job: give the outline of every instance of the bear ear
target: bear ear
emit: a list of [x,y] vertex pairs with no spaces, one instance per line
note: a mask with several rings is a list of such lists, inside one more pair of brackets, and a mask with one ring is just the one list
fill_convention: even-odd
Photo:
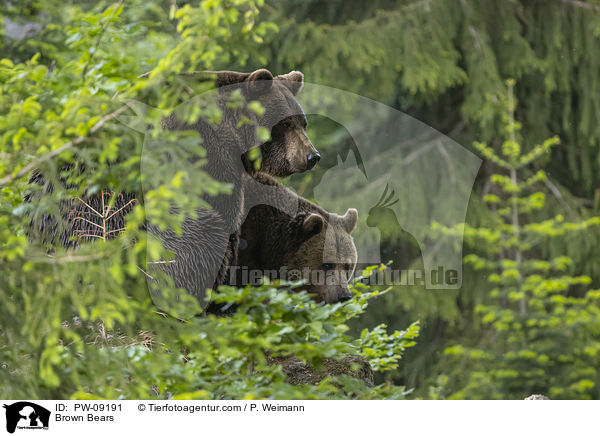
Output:
[[247,80],[247,84],[248,90],[251,95],[256,95],[268,91],[271,87],[274,79],[272,74],[269,70],[265,69],[259,69],[249,74]]
[[216,81],[217,88],[244,83],[247,91],[250,93],[264,92],[268,90],[272,84],[273,76],[269,70],[265,69],[259,69],[251,73],[244,73],[229,71],[219,71],[215,72],[217,76]]
[[271,72],[269,70],[265,69],[259,69],[249,74],[248,81],[269,80],[273,81],[273,76]]
[[305,218],[302,225],[302,229],[304,236],[309,237],[320,233],[323,228],[324,224],[324,220],[322,216],[314,213],[312,213]]
[[298,71],[292,71],[289,73],[277,76],[278,80],[283,80],[285,84],[290,90],[294,94],[292,95],[297,95],[303,87],[304,80],[304,76],[302,72]]
[[354,208],[349,208],[345,214],[341,217],[341,221],[344,228],[349,234],[353,232],[356,227],[358,216],[358,211]]

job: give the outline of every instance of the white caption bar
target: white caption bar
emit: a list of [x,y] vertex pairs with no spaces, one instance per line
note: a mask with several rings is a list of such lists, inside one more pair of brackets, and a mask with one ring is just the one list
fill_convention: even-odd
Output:
[[278,433],[285,435],[306,435],[307,430],[323,434],[371,435],[384,429],[402,434],[446,434],[475,435],[540,434],[544,435],[587,434],[600,434],[597,414],[599,403],[592,401],[277,401],[163,401],[158,400],[140,401],[48,401],[0,400],[4,408],[0,414],[0,434],[31,435],[87,435],[127,434],[132,431],[145,435],[171,435],[174,430],[179,435],[194,435],[209,431],[216,431],[220,434],[259,435]]

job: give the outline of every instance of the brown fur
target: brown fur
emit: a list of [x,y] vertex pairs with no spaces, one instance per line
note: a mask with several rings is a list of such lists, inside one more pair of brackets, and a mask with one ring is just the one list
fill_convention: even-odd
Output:
[[[172,230],[160,231],[151,221],[147,223],[148,232],[158,237],[169,250],[173,251],[175,258],[169,261],[162,259],[147,266],[151,290],[159,290],[164,284],[156,286],[164,280],[156,278],[167,272],[176,287],[185,289],[197,298],[204,307],[205,289],[220,285],[224,280],[228,266],[235,262],[239,232],[244,212],[244,178],[248,172],[253,173],[257,170],[248,155],[249,147],[260,147],[262,152],[259,170],[280,177],[284,177],[310,169],[307,159],[308,155],[317,153],[306,135],[306,117],[295,97],[302,87],[303,74],[295,71],[275,77],[267,70],[261,69],[249,74],[229,71],[203,72],[182,75],[182,80],[216,81],[216,103],[222,112],[222,119],[218,126],[202,118],[188,125],[178,118],[178,110],[163,120],[163,128],[167,130],[196,130],[202,138],[202,146],[206,149],[207,163],[203,168],[212,178],[232,186],[232,193],[204,198],[211,205],[210,209],[198,209],[196,217],[186,219],[182,226],[182,235],[178,236]],[[61,236],[64,246],[74,246],[97,227],[83,215],[89,208],[84,205],[69,204],[65,208],[63,219],[67,222],[67,229]],[[115,237],[124,226],[124,215],[131,209],[129,201],[136,200],[136,193],[123,193],[116,204],[121,211],[113,217],[114,224],[109,230],[109,237]],[[40,219],[39,232],[50,236],[53,241],[60,235],[51,215]],[[240,90],[245,98],[245,104],[234,109],[228,105],[228,97],[236,90]],[[257,139],[257,126],[268,128],[272,133],[272,139],[263,145]],[[260,116],[251,111],[246,103],[257,99],[266,110]],[[102,196],[90,196],[83,200],[94,208],[102,203]],[[43,176],[39,174],[30,181],[41,185],[45,183]],[[239,125],[244,117],[253,122]],[[195,104],[199,100],[191,99],[187,104]]]
[[[172,231],[163,232],[150,225],[149,230],[163,240],[166,247],[175,253],[175,263],[161,264],[160,268],[172,277],[177,287],[182,287],[197,297],[203,308],[208,304],[205,300],[205,289],[223,284],[229,265],[235,263],[238,249],[239,232],[242,222],[245,199],[245,178],[247,173],[255,173],[257,169],[248,156],[249,148],[257,145],[257,126],[269,128],[272,134],[271,140],[260,146],[261,152],[259,170],[276,176],[283,177],[310,169],[307,156],[317,153],[306,135],[306,116],[294,96],[302,89],[303,75],[298,71],[275,77],[265,68],[249,73],[242,73],[227,71],[214,72],[218,89],[217,103],[222,113],[221,123],[216,126],[201,118],[191,125],[183,123],[177,118],[177,111],[163,121],[164,129],[192,129],[198,131],[202,137],[208,160],[205,170],[215,179],[233,186],[232,194],[206,198],[213,210],[200,209],[196,219],[185,219],[182,236],[177,236]],[[265,110],[258,116],[245,105],[240,108],[231,108],[228,103],[230,94],[236,90],[241,90],[247,101],[258,100]],[[243,117],[252,120],[251,124],[238,124]],[[198,74],[197,80],[205,80],[207,72]],[[192,74],[188,79],[195,80]]]
[[[351,234],[355,227],[357,219],[357,211],[351,208],[342,216],[329,212],[302,198],[292,191],[279,185],[274,179],[263,174],[259,174],[254,177],[264,184],[280,187],[277,195],[295,198],[298,203],[298,211],[295,216],[291,216],[273,206],[264,204],[256,206],[250,211],[242,227],[241,236],[243,243],[239,251],[238,266],[256,270],[276,272],[276,278],[292,280],[304,279],[307,283],[302,288],[314,294],[316,300],[331,303],[350,299],[349,281],[353,274],[357,260],[357,253]],[[239,270],[235,273],[237,285],[241,286],[242,275]]]

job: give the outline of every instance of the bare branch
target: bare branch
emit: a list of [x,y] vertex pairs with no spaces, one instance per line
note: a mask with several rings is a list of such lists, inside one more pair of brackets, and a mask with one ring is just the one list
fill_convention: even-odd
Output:
[[137,268],[144,274],[149,278],[153,280],[154,280],[154,277],[153,277],[141,268],[141,267],[136,265]]
[[104,230],[104,228],[100,225],[84,218],[79,216],[74,219],[75,220],[81,220],[87,223],[95,226],[101,229],[102,230]]
[[136,199],[131,199],[130,201],[114,212],[110,215],[105,218],[108,220],[131,204],[134,203],[135,203]]
[[119,228],[111,230],[106,232],[106,235],[108,235],[115,232],[121,232],[125,230],[125,227],[121,227],[123,228]]
[[35,257],[28,259],[31,261],[37,263],[61,264],[70,263],[81,262],[85,262],[102,259],[105,256],[102,254],[97,254],[93,255],[87,255],[77,256],[69,255],[61,257],[48,256],[46,257]]
[[91,206],[85,201],[79,197],[76,198],[83,203],[86,206],[94,213],[99,217],[102,218],[103,216],[103,214],[101,214],[95,209]]
[[544,182],[549,190],[553,193],[555,197],[563,203],[564,203],[564,200],[562,195],[560,191],[550,180],[546,179],[545,178]]
[[79,236],[80,240],[82,238],[92,238],[105,239],[102,235],[98,235],[86,233],[85,234],[79,233],[76,235]]

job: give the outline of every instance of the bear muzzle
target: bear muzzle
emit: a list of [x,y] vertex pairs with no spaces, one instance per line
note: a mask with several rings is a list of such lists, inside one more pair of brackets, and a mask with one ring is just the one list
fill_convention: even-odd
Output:
[[307,163],[306,164],[307,170],[311,169],[317,164],[321,157],[319,153],[315,151],[315,152],[308,153],[306,156]]
[[349,287],[346,285],[339,285],[337,286],[331,286],[326,289],[324,294],[325,294],[323,299],[327,304],[331,304],[344,302],[350,300],[352,297]]

